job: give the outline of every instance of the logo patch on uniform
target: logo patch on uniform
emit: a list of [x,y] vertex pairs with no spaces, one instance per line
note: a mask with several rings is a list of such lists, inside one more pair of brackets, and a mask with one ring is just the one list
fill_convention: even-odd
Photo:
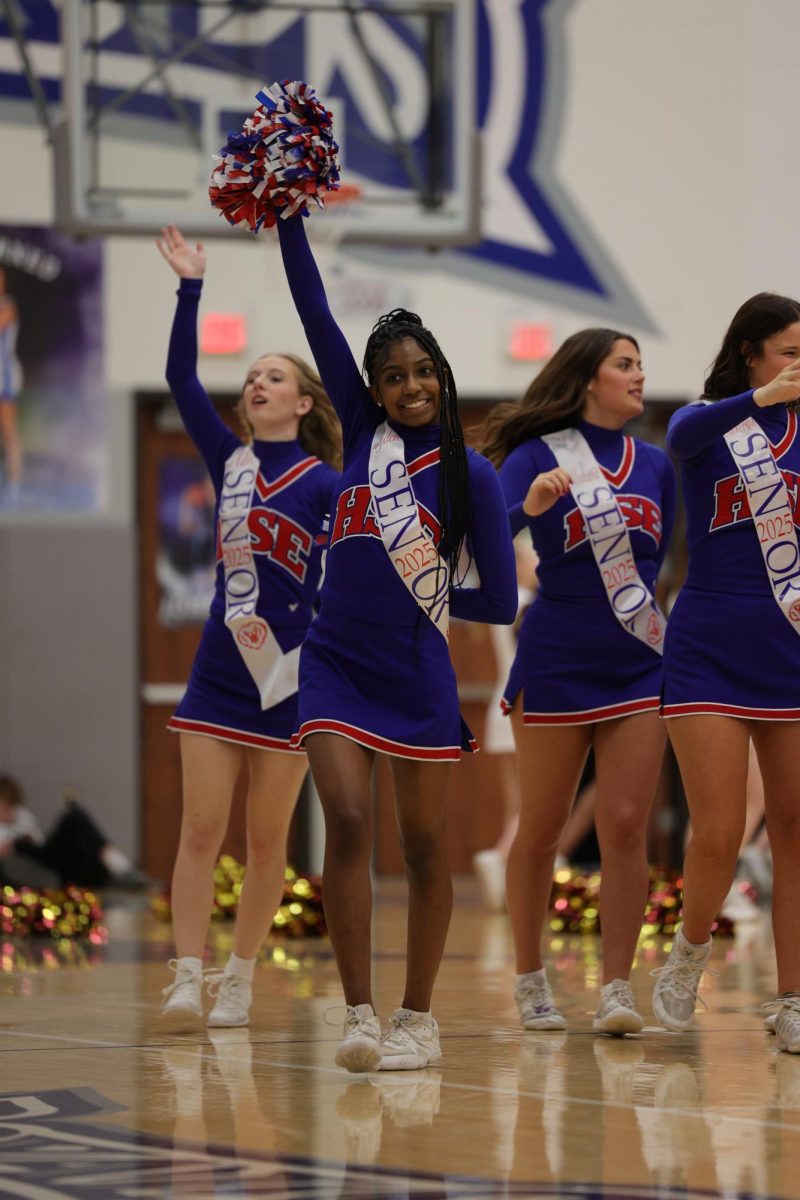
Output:
[[260,649],[266,641],[267,635],[267,626],[265,622],[254,619],[239,628],[236,633],[236,638],[239,643],[246,648],[255,649]]

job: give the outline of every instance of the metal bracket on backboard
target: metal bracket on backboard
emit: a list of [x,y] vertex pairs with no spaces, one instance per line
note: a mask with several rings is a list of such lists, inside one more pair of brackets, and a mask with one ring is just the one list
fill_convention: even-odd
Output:
[[[290,0],[232,5],[215,0],[131,6],[104,0],[101,13],[97,0],[64,0],[62,19],[64,63],[64,115],[53,131],[56,224],[77,234],[150,234],[175,220],[189,236],[226,236],[231,228],[213,212],[206,197],[213,153],[220,147],[220,115],[240,111],[242,119],[256,106],[252,97],[265,81],[233,62],[231,71],[220,69],[226,44],[212,41],[224,32],[232,39],[238,26],[255,38],[302,21],[306,43],[328,31],[340,35],[350,57],[346,60],[374,118],[388,133],[379,150],[394,159],[401,184],[370,177],[362,142],[359,172],[349,162],[344,98],[336,98],[336,72],[330,71],[331,90],[319,93],[334,113],[336,132],[343,149],[343,179],[358,186],[362,197],[356,205],[332,206],[317,218],[346,240],[423,245],[461,244],[479,241],[479,145],[474,121],[476,0]],[[424,92],[415,139],[407,136],[408,112],[401,113],[392,98],[405,83],[391,78],[393,35],[404,71],[413,70]],[[184,35],[170,23],[170,13],[181,9],[195,24],[202,9],[203,34]],[[333,63],[336,48],[323,47]],[[151,115],[159,105],[164,120]]]

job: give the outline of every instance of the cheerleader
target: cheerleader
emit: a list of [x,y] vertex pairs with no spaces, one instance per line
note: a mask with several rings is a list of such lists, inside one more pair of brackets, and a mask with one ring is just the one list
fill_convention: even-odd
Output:
[[541,935],[548,908],[555,855],[591,747],[596,763],[596,826],[602,861],[601,907],[604,981],[593,1028],[604,1034],[638,1033],[644,1024],[635,1007],[629,977],[648,892],[646,821],[663,759],[665,736],[658,715],[664,621],[653,600],[656,578],[671,534],[675,497],[674,473],[664,451],[624,434],[625,422],[642,414],[644,377],[637,343],[631,336],[608,329],[587,329],[568,338],[530,386],[520,405],[504,407],[491,416],[485,452],[499,468],[513,532],[529,527],[539,559],[539,591],[524,620],[502,703],[514,727],[522,800],[519,829],[507,863],[507,902],[515,941],[517,973],[514,992],[525,1029],[559,1030],[567,1026],[553,999],[541,957]]
[[319,380],[301,359],[282,354],[265,354],[251,366],[244,383],[239,410],[247,435],[244,444],[219,420],[197,376],[196,320],[206,262],[203,245],[189,246],[174,225],[163,230],[157,249],[181,279],[167,362],[167,378],[187,430],[206,463],[216,493],[217,561],[215,593],[185,694],[168,725],[180,734],[183,777],[183,817],[171,895],[177,954],[174,983],[164,989],[163,1017],[175,1028],[191,1027],[202,1020],[203,949],[213,902],[213,870],[227,826],[235,783],[244,763],[250,772],[247,800],[247,869],[239,904],[232,953],[224,971],[211,973],[209,992],[217,997],[207,1023],[212,1026],[247,1025],[255,958],[282,897],[288,827],[307,766],[306,757],[289,747],[297,712],[297,668],[300,645],[310,625],[320,574],[320,555],[316,541],[337,482],[338,423]]
[[[333,513],[321,610],[302,649],[297,741],[305,744],[327,824],[323,885],[326,915],[347,1004],[345,1031],[335,1062],[351,1071],[421,1068],[441,1060],[438,1026],[430,1011],[432,990],[444,947],[453,902],[445,845],[445,790],[450,764],[475,745],[459,714],[456,683],[447,648],[448,616],[491,623],[512,623],[517,606],[514,555],[501,491],[489,462],[464,446],[451,370],[432,334],[413,313],[398,309],[379,319],[368,340],[364,358],[366,384],[330,311],[300,216],[277,221],[289,285],[320,373],[343,424],[344,464],[340,493]],[[372,1002],[370,927],[372,900],[369,868],[373,838],[371,774],[376,752],[389,756],[395,789],[397,819],[409,886],[406,992],[383,1037]],[[473,556],[480,578],[479,588],[459,587],[461,548]]]
[[665,648],[663,711],[680,767],[693,827],[684,867],[683,923],[656,986],[652,1004],[657,1017],[668,1029],[683,1030],[693,1018],[699,982],[709,960],[712,924],[732,883],[745,823],[749,741],[752,737],[763,779],[765,811],[773,857],[773,925],[780,993],[772,1021],[780,1050],[800,1053],[800,884],[797,873],[800,850],[800,558],[796,528],[800,521],[800,441],[793,404],[800,396],[800,302],[764,292],[749,299],[734,316],[706,382],[704,398],[675,413],[669,425],[667,445],[680,462],[687,517],[688,576],[673,609]]

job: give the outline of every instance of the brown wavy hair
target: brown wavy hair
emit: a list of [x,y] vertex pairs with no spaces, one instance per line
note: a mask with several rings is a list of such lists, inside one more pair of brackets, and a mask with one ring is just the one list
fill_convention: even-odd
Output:
[[750,389],[750,372],[746,360],[754,354],[757,358],[762,354],[764,340],[800,320],[800,303],[793,299],[773,293],[758,293],[743,303],[734,316],[724,336],[721,347],[707,377],[703,394],[704,398],[716,400],[741,394]]
[[497,405],[488,416],[484,425],[481,450],[498,468],[516,447],[529,439],[576,425],[583,411],[586,390],[604,359],[612,352],[614,344],[620,340],[628,340],[639,350],[638,341],[630,334],[606,328],[591,328],[579,331],[567,338],[530,384],[520,402]]
[[[304,450],[337,469],[341,469],[342,451],[342,436],[340,422],[318,374],[306,361],[297,355],[281,352],[266,352],[263,358],[268,353],[284,359],[292,364],[296,372],[298,387],[301,395],[311,395],[313,402],[312,408],[300,418],[298,428],[298,439]],[[245,414],[243,399],[241,397],[235,408],[245,435],[244,440],[249,444],[253,441],[254,431]]]

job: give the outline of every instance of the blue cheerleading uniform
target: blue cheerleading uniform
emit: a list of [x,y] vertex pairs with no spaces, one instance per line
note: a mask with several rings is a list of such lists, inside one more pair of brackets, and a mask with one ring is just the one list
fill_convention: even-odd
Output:
[[[252,447],[260,465],[247,524],[259,582],[257,615],[265,619],[285,654],[301,644],[311,623],[320,578],[321,552],[316,542],[338,484],[338,472],[305,451],[298,440],[269,442],[256,439]],[[185,693],[168,725],[171,730],[200,734],[268,750],[288,751],[297,716],[297,692],[263,711],[255,684],[225,623],[225,580],[218,535],[215,592]],[[226,461],[242,444],[216,414],[197,376],[197,312],[203,280],[181,279],[169,350],[166,376],[189,435],[206,463],[216,494],[215,525],[218,529],[220,495]]]
[[[307,241],[302,217],[278,221],[279,236],[289,285],[321,377],[342,421],[344,463],[338,498],[333,508],[320,612],[303,646],[300,661],[300,693],[297,742],[314,732],[336,733],[388,754],[420,760],[453,760],[476,745],[460,715],[455,676],[444,637],[416,604],[388,557],[373,512],[368,470],[372,437],[386,415],[374,403],[344,338],[329,309],[323,285]],[[513,549],[503,499],[494,470],[485,458],[468,449],[472,518],[468,541],[480,578],[480,587],[452,587],[450,601],[451,617],[490,623],[512,623],[515,614],[517,589]],[[441,431],[438,424],[415,428],[388,422],[404,443],[405,458],[422,525],[436,545],[439,539],[439,464]]]
[[671,418],[667,438],[668,449],[680,460],[681,481],[687,516],[688,574],[670,615],[665,644],[662,715],[669,718],[702,713],[769,720],[799,720],[800,716],[800,640],[773,598],[744,485],[723,436],[746,418],[754,418],[767,437],[787,487],[795,531],[800,527],[800,441],[797,415],[782,405],[759,409],[750,391],[729,399],[689,404]]
[[[661,655],[622,628],[611,609],[580,512],[569,493],[536,518],[524,513],[522,505],[534,477],[559,466],[551,448],[540,438],[532,438],[515,448],[501,466],[500,475],[513,533],[529,528],[538,559],[539,590],[521,625],[515,659],[503,694],[503,711],[510,712],[522,692],[524,721],[528,725],[586,724],[658,709],[661,683]],[[577,425],[611,487],[626,522],[639,575],[652,595],[674,523],[676,488],[673,468],[664,450],[624,434],[581,421]]]

